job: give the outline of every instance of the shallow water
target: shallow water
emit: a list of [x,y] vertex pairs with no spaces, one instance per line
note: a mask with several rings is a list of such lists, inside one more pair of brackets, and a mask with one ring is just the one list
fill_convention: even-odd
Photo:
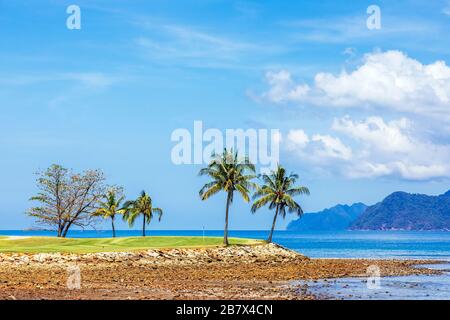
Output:
[[315,282],[298,282],[301,284],[307,283],[309,292],[320,296],[326,299],[367,300],[446,300],[450,299],[450,264],[441,264],[437,265],[429,265],[432,269],[447,270],[441,275],[430,275],[391,277],[384,277],[380,279],[379,287],[367,286],[367,279],[363,278],[346,278],[322,280]]

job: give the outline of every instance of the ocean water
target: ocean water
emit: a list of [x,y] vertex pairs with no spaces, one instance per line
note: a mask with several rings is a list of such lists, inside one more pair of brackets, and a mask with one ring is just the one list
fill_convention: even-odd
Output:
[[[375,299],[379,300],[392,299],[441,299],[450,300],[450,232],[417,232],[395,231],[350,231],[328,232],[304,232],[276,231],[274,235],[274,242],[313,258],[360,258],[383,259],[427,259],[447,261],[443,264],[417,267],[430,267],[442,270],[444,274],[438,275],[420,276],[386,277],[381,278],[379,288],[371,289],[367,286],[367,278],[351,278],[327,279],[315,282],[300,282],[308,284],[310,292],[332,299]],[[156,231],[149,229],[147,235],[164,236],[168,235],[175,236],[222,236],[223,232],[219,230],[175,231]],[[19,236],[54,236],[54,233],[46,231],[24,231],[13,230],[9,231],[0,231],[0,235]],[[265,239],[269,231],[231,231],[229,236],[259,239]],[[68,237],[111,237],[111,231],[71,231]],[[137,230],[119,230],[117,236],[140,236],[141,232]]]
[[[401,259],[429,259],[450,260],[450,232],[430,232],[376,231],[350,231],[328,232],[305,232],[275,231],[273,241],[279,244],[308,256],[318,258],[365,258],[388,259],[392,258]],[[152,230],[147,230],[147,235],[164,236],[170,235],[175,236],[223,236],[223,230],[192,230],[188,231]],[[88,231],[70,231],[68,237],[84,238],[95,237],[111,237],[111,230],[90,230]],[[40,231],[0,230],[0,235],[23,236],[55,236],[55,233],[47,231]],[[260,239],[266,239],[269,231],[230,231],[230,236]],[[121,237],[142,235],[140,230],[119,230],[116,235]]]

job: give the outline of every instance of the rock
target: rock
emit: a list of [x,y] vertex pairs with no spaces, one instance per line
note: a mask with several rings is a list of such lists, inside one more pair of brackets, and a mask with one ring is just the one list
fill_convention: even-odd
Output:
[[139,266],[154,265],[191,265],[201,263],[209,264],[220,263],[280,263],[292,261],[292,258],[299,262],[308,259],[297,253],[274,244],[260,244],[262,245],[244,246],[232,246],[226,247],[204,248],[160,249],[154,249],[138,252],[108,252],[81,254],[41,253],[29,255],[21,254],[0,254],[0,261],[9,263],[28,264],[33,263],[44,264],[59,264],[80,262],[90,265],[95,265],[99,263],[113,263],[120,262],[133,266],[135,261]]

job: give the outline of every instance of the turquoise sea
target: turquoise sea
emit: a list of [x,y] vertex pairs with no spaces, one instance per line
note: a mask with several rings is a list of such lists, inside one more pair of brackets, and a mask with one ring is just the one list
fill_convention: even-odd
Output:
[[[446,264],[430,266],[444,270],[443,275],[423,276],[391,277],[381,278],[379,289],[368,289],[366,279],[360,278],[327,279],[326,281],[312,282],[307,282],[311,292],[333,299],[443,299],[450,300],[450,232],[417,232],[395,231],[351,231],[329,232],[304,232],[276,231],[274,235],[274,242],[313,258],[360,258],[383,259],[429,259],[446,261]],[[149,230],[148,235],[222,236],[224,232],[217,230],[179,231],[155,231]],[[0,231],[0,235],[29,236],[53,236],[54,233],[46,231],[25,231],[12,230],[8,231]],[[260,239],[264,239],[268,236],[268,231],[230,231],[231,236]],[[73,231],[68,235],[72,237],[110,237],[111,231]],[[118,236],[139,236],[141,231],[126,230],[118,232]]]

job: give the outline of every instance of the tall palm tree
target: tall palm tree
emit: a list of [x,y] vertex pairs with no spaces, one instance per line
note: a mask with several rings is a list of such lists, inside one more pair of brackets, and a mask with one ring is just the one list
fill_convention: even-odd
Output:
[[124,199],[124,196],[121,196],[118,190],[114,189],[110,189],[103,197],[104,201],[99,201],[99,207],[93,214],[93,216],[100,216],[106,219],[110,218],[112,225],[112,231],[113,237],[116,237],[115,227],[114,224],[115,216],[118,214],[124,214],[126,209],[120,208],[121,203]]
[[248,157],[238,158],[238,153],[224,149],[222,154],[213,153],[211,161],[207,167],[200,170],[199,175],[204,176],[204,175],[208,176],[213,180],[210,182],[205,184],[199,193],[202,200],[206,200],[217,193],[222,190],[227,194],[225,218],[224,237],[224,243],[227,247],[228,243],[228,230],[229,208],[233,200],[235,190],[241,195],[245,202],[249,202],[249,197],[250,189],[257,187],[251,180],[255,178],[255,166],[249,161]]
[[130,226],[133,226],[135,221],[138,216],[142,215],[143,219],[142,236],[145,237],[146,235],[146,224],[149,224],[153,218],[153,214],[158,214],[158,221],[160,221],[163,214],[162,209],[154,207],[153,206],[151,197],[143,190],[137,200],[132,201],[128,201],[124,204],[125,210],[124,219],[128,222]]
[[308,188],[303,186],[295,186],[298,175],[294,174],[286,175],[286,170],[278,164],[277,169],[269,174],[265,174],[261,176],[264,184],[258,188],[253,197],[254,199],[258,199],[253,203],[251,210],[253,214],[259,209],[269,203],[269,209],[275,209],[275,213],[271,230],[267,241],[268,243],[272,242],[272,238],[278,214],[285,218],[287,209],[289,213],[296,213],[299,217],[304,213],[300,205],[292,198],[295,196],[304,194],[309,195],[310,193]]

